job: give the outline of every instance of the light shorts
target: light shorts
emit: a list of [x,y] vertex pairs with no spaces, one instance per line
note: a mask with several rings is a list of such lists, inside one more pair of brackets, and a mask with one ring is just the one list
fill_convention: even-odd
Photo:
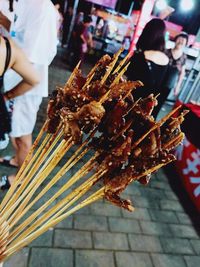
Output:
[[10,134],[11,137],[20,137],[26,135],[28,135],[32,133],[36,122],[37,114],[40,105],[42,101],[42,96],[27,95],[24,95],[17,97],[14,99],[14,103],[12,117],[12,130]]

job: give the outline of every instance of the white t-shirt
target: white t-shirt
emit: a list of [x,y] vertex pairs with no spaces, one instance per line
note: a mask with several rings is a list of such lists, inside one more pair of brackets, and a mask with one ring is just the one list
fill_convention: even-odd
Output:
[[[54,6],[50,0],[19,0],[14,2],[14,20],[11,25],[11,34],[26,54],[29,60],[35,65],[36,69],[38,69],[41,76],[41,82],[26,94],[34,95],[47,96],[48,94],[48,67],[51,62],[56,54],[58,41],[57,36],[57,12]],[[20,76],[16,74],[14,76],[14,71],[10,70],[5,74],[4,82],[4,86],[6,91],[11,89],[16,84],[20,81]]]

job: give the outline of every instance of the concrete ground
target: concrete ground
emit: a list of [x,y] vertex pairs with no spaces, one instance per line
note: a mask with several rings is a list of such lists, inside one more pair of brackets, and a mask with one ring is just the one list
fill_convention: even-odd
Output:
[[[176,175],[171,167],[167,169],[168,177],[163,169],[160,170],[153,176],[149,185],[145,187],[138,183],[134,183],[129,186],[125,193],[133,202],[135,207],[135,211],[130,213],[119,208],[115,207],[104,201],[100,201],[77,212],[37,239],[30,245],[19,252],[2,265],[5,267],[195,267],[200,266],[200,241],[198,233],[200,222],[198,215],[191,203],[188,199]],[[55,86],[64,84],[70,74],[65,63],[62,62],[58,56],[54,62],[50,69],[50,92]],[[47,100],[44,100],[38,115],[37,125],[33,136],[35,136],[45,119],[45,112]],[[11,146],[0,154],[1,155],[12,154]],[[0,166],[0,174],[8,173],[8,168]],[[165,105],[165,109],[170,108]],[[0,196],[4,195],[0,191]]]

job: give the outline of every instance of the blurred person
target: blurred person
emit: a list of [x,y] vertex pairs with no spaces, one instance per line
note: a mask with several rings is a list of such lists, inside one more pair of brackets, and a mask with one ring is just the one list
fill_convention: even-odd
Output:
[[[28,0],[30,1],[22,0],[15,1],[9,0],[0,0],[9,2],[10,11],[14,10],[14,21],[9,22],[3,10],[0,11],[4,14],[4,17],[1,16],[1,24],[6,27],[10,24],[10,28],[7,28],[23,50],[34,67],[40,74],[40,83],[36,86],[31,91],[26,93],[19,97],[15,98],[12,119],[12,124],[10,136],[15,152],[15,156],[10,159],[10,166],[12,165],[20,167],[32,145],[32,132],[34,128],[37,116],[37,112],[42,101],[42,98],[48,96],[48,67],[56,54],[58,41],[57,38],[57,12],[54,6],[50,0]],[[4,76],[4,86],[6,91],[8,91],[21,81],[21,77],[9,69]],[[4,162],[4,158],[0,158],[0,162]]]
[[62,47],[65,47],[67,44],[67,40],[70,28],[71,22],[73,15],[73,7],[69,6],[67,10],[64,14],[63,17],[64,17],[63,24],[62,29],[63,27],[62,38]]
[[139,80],[143,82],[144,86],[139,88],[135,90],[133,94],[134,98],[138,99],[140,97],[146,97],[151,94],[157,95],[159,92],[158,100],[158,104],[153,111],[153,115],[156,117],[168,94],[168,91],[164,84],[164,80],[168,67],[169,62],[169,58],[165,55],[164,51],[165,47],[165,31],[166,29],[164,21],[160,19],[153,19],[147,23],[140,36],[136,45],[136,50],[133,55],[130,61],[131,62],[126,73],[129,80]]
[[[0,95],[0,145],[6,146],[8,135],[11,130],[11,120],[9,112],[6,104],[12,99],[14,99],[32,89],[35,85],[39,83],[39,76],[34,69],[32,65],[28,60],[24,53],[22,51],[12,40],[7,38],[0,35]],[[17,85],[9,91],[5,93],[2,92],[3,82],[3,77],[5,73],[8,68],[12,68],[14,70],[22,77],[22,81]],[[0,177],[0,188],[5,189],[9,187],[12,182],[14,177],[5,175],[5,176]],[[9,166],[9,160],[4,160],[4,164]]]
[[92,21],[90,26],[90,30],[93,35],[95,32],[96,27],[97,23],[97,21],[98,17],[96,8],[93,7],[91,10],[90,16],[91,16]]
[[184,77],[185,75],[185,65],[187,57],[185,53],[184,52],[184,48],[186,47],[188,40],[188,34],[183,32],[176,36],[174,42],[175,40],[175,44],[174,48],[166,50],[166,54],[169,58],[169,67],[167,72],[166,81],[166,86],[169,88],[169,92],[174,89],[174,95],[177,96],[180,90],[181,85]]
[[92,21],[91,16],[88,15],[84,17],[83,23],[79,23],[74,29],[73,33],[72,34],[72,54],[73,52],[72,59],[71,68],[74,69],[74,68],[78,63],[80,59],[82,63],[84,61],[86,53],[89,51],[87,50],[93,46],[92,35],[89,28]]
[[61,35],[63,20],[63,16],[61,11],[61,7],[59,3],[55,3],[54,5],[57,11],[57,30],[58,42],[60,42],[61,37],[62,33]]

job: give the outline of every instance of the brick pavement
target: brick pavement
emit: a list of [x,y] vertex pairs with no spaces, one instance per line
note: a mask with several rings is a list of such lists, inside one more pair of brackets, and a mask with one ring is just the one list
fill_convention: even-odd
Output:
[[[189,216],[185,211],[177,196],[170,187],[168,179],[163,170],[161,170],[153,176],[149,186],[145,187],[137,183],[131,184],[124,194],[132,200],[136,208],[134,213],[130,213],[110,205],[103,200],[81,210],[59,224],[53,229],[51,229],[36,240],[29,246],[10,258],[3,266],[6,267],[195,267],[199,266],[200,260],[200,240],[198,235]],[[66,66],[57,58],[50,70],[50,89],[52,90],[56,85],[64,83],[69,74],[66,70]],[[35,135],[43,122],[45,115],[45,110],[47,101],[45,100],[39,113]],[[1,167],[0,174],[5,173],[7,169]],[[11,151],[10,147],[2,154],[6,154]],[[198,219],[196,215],[196,226]],[[0,193],[2,197],[4,193]]]

